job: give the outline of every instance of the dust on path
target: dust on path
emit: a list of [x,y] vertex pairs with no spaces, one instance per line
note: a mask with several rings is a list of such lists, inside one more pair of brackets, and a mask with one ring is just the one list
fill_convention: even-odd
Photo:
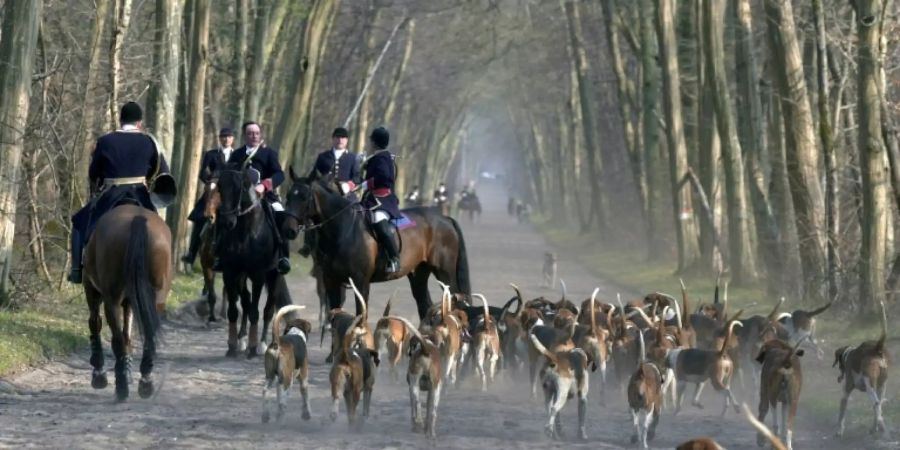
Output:
[[[335,424],[327,418],[330,405],[325,348],[311,347],[311,388],[313,419],[305,423],[300,417],[299,392],[293,390],[282,425],[260,423],[263,370],[261,360],[225,359],[225,331],[221,326],[209,329],[192,313],[180,314],[168,325],[156,369],[158,394],[150,400],[139,399],[133,384],[131,400],[124,404],[114,404],[112,387],[99,391],[90,388],[90,369],[87,351],[17,375],[8,380],[16,389],[16,393],[0,393],[0,447],[79,448],[261,448],[447,448],[470,449],[495,448],[628,448],[632,422],[624,402],[624,394],[610,389],[606,406],[598,402],[598,386],[593,384],[588,413],[587,443],[573,441],[577,419],[575,401],[568,402],[562,417],[567,438],[558,443],[549,442],[542,432],[546,417],[541,401],[529,399],[527,374],[501,372],[500,380],[483,394],[471,378],[458,388],[444,389],[439,409],[437,442],[410,431],[408,390],[404,381],[392,381],[385,370],[379,373],[370,416],[362,431],[349,433],[344,410]],[[528,226],[518,225],[505,212],[505,198],[499,188],[483,187],[481,193],[486,212],[476,225],[461,219],[468,248],[474,290],[485,294],[492,304],[502,304],[512,295],[508,282],[518,283],[526,297],[557,294],[539,287],[543,251],[550,249],[542,237]],[[664,411],[653,448],[670,448],[694,436],[713,436],[729,449],[755,449],[755,434],[743,418],[731,411],[720,419],[721,396],[707,388],[703,397],[707,410],[689,408],[675,418],[670,410]],[[613,300],[616,292],[562,254],[558,270],[569,286],[570,297],[581,300],[598,284],[603,298]],[[794,448],[890,448],[867,439],[857,445],[830,439],[831,431],[801,420],[795,432]],[[379,316],[389,294],[398,288],[394,312],[414,319],[415,310],[406,280],[375,285],[371,297],[370,319]],[[311,279],[297,275],[290,282],[294,303],[308,305],[306,316],[315,321],[317,306]],[[756,395],[738,396],[755,408]],[[837,407],[837,384],[824,395],[833,396]],[[107,343],[107,368],[111,371],[112,357]],[[824,373],[815,368],[806,370],[809,377]],[[316,330],[309,341],[317,344],[319,337]],[[825,362],[815,362],[823,370],[831,370]]]

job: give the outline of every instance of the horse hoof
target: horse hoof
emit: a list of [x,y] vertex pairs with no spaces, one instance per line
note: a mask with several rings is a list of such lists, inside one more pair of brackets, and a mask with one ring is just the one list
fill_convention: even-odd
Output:
[[270,413],[267,411],[263,411],[261,419],[262,419],[262,423],[268,423],[270,420]]
[[229,348],[226,353],[225,356],[228,358],[237,358],[238,356],[238,351],[236,347],[229,346]]
[[105,389],[108,385],[108,380],[107,376],[105,372],[94,373],[92,377],[91,385],[93,389]]
[[248,348],[246,357],[248,360],[256,357],[260,355],[256,346],[251,346],[253,347]]
[[127,401],[127,400],[129,396],[128,388],[121,389],[117,387],[116,392],[116,401],[120,403]]
[[154,391],[154,386],[152,380],[147,380],[141,379],[139,382],[138,393],[141,398],[146,399],[152,396]]

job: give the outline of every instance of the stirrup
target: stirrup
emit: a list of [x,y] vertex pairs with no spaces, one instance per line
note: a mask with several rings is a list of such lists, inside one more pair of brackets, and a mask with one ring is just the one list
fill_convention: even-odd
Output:
[[389,259],[387,262],[387,267],[386,265],[385,271],[388,273],[395,273],[399,271],[399,267],[400,265],[398,260],[396,259]]

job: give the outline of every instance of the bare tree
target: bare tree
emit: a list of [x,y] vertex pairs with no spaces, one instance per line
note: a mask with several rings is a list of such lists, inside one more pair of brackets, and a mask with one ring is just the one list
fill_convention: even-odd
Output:
[[13,245],[16,220],[16,203],[21,182],[20,171],[24,135],[30,102],[31,77],[34,65],[36,44],[43,6],[43,1],[22,2],[16,1],[6,1],[3,6],[0,45],[0,107],[0,142],[4,146],[0,153],[0,304],[5,303],[9,293],[8,283],[13,254]]
[[155,136],[162,147],[167,159],[171,161],[175,134],[176,97],[178,90],[178,81],[180,65],[182,18],[183,0],[156,0],[156,28],[154,42],[153,64],[156,74],[151,81],[147,104],[147,125],[149,129]]
[[121,89],[121,75],[122,71],[121,62],[121,56],[125,35],[130,25],[132,0],[113,0],[113,16],[112,37],[110,45],[110,69],[109,73],[110,87],[109,121],[110,129],[116,129],[118,121],[119,99],[119,93]]

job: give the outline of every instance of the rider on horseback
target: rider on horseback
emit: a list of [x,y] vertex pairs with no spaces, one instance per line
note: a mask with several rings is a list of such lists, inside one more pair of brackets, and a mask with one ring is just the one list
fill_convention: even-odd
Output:
[[[220,147],[209,150],[204,153],[198,178],[204,185],[212,184],[214,174],[225,166],[234,152],[232,147],[234,140],[234,134],[230,127],[220,129],[219,136]],[[193,265],[201,243],[201,234],[209,220],[204,214],[206,207],[206,195],[201,195],[188,217],[193,224],[189,242],[188,252],[181,257],[181,261],[189,265]]]
[[[359,159],[356,154],[348,150],[349,131],[345,128],[339,127],[332,132],[332,149],[324,151],[319,154],[309,175],[311,179],[317,178],[322,175],[332,175],[335,182],[340,183],[343,194],[355,196],[351,193],[360,181],[360,174]],[[304,245],[299,251],[301,255],[305,257],[309,255],[315,245],[315,229],[304,233]]]
[[122,204],[137,204],[156,213],[156,208],[152,202],[148,185],[148,178],[151,184],[160,175],[168,175],[168,166],[154,139],[149,135],[142,132],[142,109],[137,103],[127,102],[120,111],[120,129],[99,138],[92,154],[89,170],[89,180],[92,197],[88,204],[73,215],[71,239],[72,265],[68,280],[79,285],[82,281],[82,252],[96,224],[103,214]]
[[385,272],[394,273],[399,270],[399,252],[397,246],[392,237],[391,223],[389,219],[398,219],[402,217],[399,208],[399,201],[393,191],[396,174],[396,167],[394,163],[394,155],[387,150],[390,134],[385,128],[379,127],[372,131],[370,138],[372,146],[372,151],[363,164],[365,171],[365,180],[361,186],[367,190],[363,196],[361,203],[371,212],[370,217],[372,227],[379,245],[387,252],[388,260],[388,266]]
[[[289,272],[291,268],[289,257],[288,241],[281,236],[280,231],[281,213],[284,209],[275,190],[284,181],[285,176],[280,164],[277,150],[263,145],[260,125],[252,120],[244,124],[242,128],[245,145],[235,150],[231,156],[228,164],[234,166],[247,166],[256,182],[255,189],[266,201],[262,202],[267,221],[272,229],[277,241],[279,257],[276,267],[280,273],[285,274]],[[215,246],[217,255],[214,264],[213,270],[221,271],[221,261],[218,256],[221,243],[219,238]]]

